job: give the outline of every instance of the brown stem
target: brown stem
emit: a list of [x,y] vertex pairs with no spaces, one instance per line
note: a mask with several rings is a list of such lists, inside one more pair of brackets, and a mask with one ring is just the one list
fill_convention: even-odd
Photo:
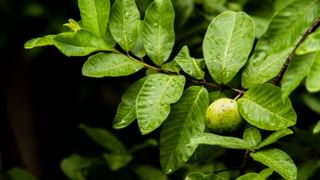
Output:
[[244,153],[243,161],[241,167],[240,175],[244,173],[246,171],[247,167],[247,161],[249,156],[250,150],[246,150],[245,155]]
[[[136,62],[142,63],[146,68],[151,69],[156,71],[161,72],[168,74],[174,74],[178,75],[180,73],[174,72],[166,71],[158,67],[153,66],[148,64],[143,61],[143,58],[142,58],[139,60],[132,56],[128,53],[124,55],[128,56],[127,57]],[[222,87],[218,85],[213,83],[207,82],[204,80],[187,79],[191,82],[196,84],[203,85],[208,87],[217,88],[222,88]],[[245,92],[245,91],[239,89],[228,87],[227,88],[238,93],[237,98],[241,97]],[[116,49],[113,49],[112,52],[119,54],[123,54],[123,53]]]
[[317,29],[320,25],[320,16],[316,21],[316,22],[311,25],[307,30],[308,31],[305,31],[303,35],[296,45],[293,50],[289,55],[286,61],[277,77],[274,82],[274,84],[279,85],[283,77],[283,76],[292,60],[296,50],[304,41],[307,37],[309,35]]

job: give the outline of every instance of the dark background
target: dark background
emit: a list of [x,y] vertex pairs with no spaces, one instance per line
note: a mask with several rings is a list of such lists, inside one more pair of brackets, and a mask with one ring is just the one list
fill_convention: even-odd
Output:
[[87,137],[78,127],[81,122],[96,127],[108,128],[122,140],[130,137],[130,141],[126,141],[126,145],[130,147],[133,143],[140,142],[146,137],[140,137],[135,124],[123,131],[113,131],[111,127],[116,108],[120,100],[121,95],[131,82],[137,79],[139,75],[128,78],[110,78],[94,79],[83,77],[80,70],[87,57],[67,58],[53,47],[48,47],[26,50],[22,47],[26,41],[32,38],[48,34],[55,34],[61,32],[62,24],[66,23],[68,18],[79,20],[79,13],[76,0],[65,0],[45,1],[35,0],[13,1],[0,0],[0,15],[2,19],[0,27],[1,66],[1,111],[0,132],[1,174],[16,166],[25,168],[41,179],[64,179],[60,169],[61,160],[73,153],[89,156],[95,156],[103,151]]
[[[79,128],[79,123],[84,123],[94,127],[106,128],[113,133],[129,147],[137,143],[141,143],[152,136],[158,138],[159,129],[148,136],[141,136],[135,123],[123,130],[115,130],[111,128],[114,115],[122,94],[129,85],[143,75],[143,71],[129,77],[96,79],[83,77],[80,72],[86,57],[66,57],[53,47],[45,47],[26,50],[22,47],[26,41],[32,38],[61,32],[63,24],[67,22],[68,18],[80,19],[76,0],[57,0],[53,1],[35,0],[0,0],[0,42],[1,54],[0,79],[0,177],[13,167],[22,167],[33,173],[38,179],[49,180],[61,180],[66,179],[59,168],[61,160],[75,153],[85,156],[99,156],[104,150],[92,142]],[[297,133],[277,144],[285,151],[300,165],[308,160],[319,159],[320,151],[319,136],[310,135],[310,130],[315,123],[319,116],[308,108],[301,100],[301,94],[305,93],[305,87],[299,87],[291,97],[294,106],[298,114],[298,123],[295,130]],[[176,31],[178,44],[174,51],[180,50],[181,44],[188,44],[196,58],[201,50],[202,37],[209,21],[201,16],[202,7],[197,7],[201,12],[195,15],[203,18],[196,17],[187,23],[197,29],[181,29]],[[135,154],[134,163],[141,164],[149,164],[159,168],[158,148],[154,147]],[[264,3],[253,1],[245,9],[253,14],[263,9],[268,12],[267,3],[273,0],[264,0]],[[240,158],[239,154],[233,154],[222,161],[234,164],[235,159]],[[313,178],[318,179],[320,171]],[[190,32],[196,34],[190,38]],[[319,92],[315,95],[319,97]]]

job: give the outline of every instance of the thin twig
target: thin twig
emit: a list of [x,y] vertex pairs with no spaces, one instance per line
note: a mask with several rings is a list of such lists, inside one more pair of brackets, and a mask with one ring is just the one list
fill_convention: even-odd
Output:
[[277,77],[274,82],[274,84],[279,85],[283,77],[283,76],[292,60],[294,56],[295,52],[297,49],[304,41],[307,37],[309,35],[317,29],[320,25],[320,16],[316,21],[316,22],[311,25],[307,30],[308,31],[305,31],[303,35],[296,45],[293,50],[289,55],[286,61]]
[[[162,72],[168,74],[172,74],[179,75],[179,73],[175,72],[167,71],[155,66],[153,66],[144,62],[143,59],[138,59],[132,56],[128,53],[124,54],[115,48],[111,51],[118,54],[122,54],[126,56],[133,61],[138,62],[144,65],[144,67],[160,72]],[[195,84],[203,85],[208,87],[215,88],[221,88],[223,87],[216,84],[208,82],[207,82],[204,80],[187,79],[191,82]],[[237,98],[241,97],[245,92],[245,91],[239,89],[228,87],[226,85],[226,89],[227,88],[238,93]]]
[[248,150],[247,149],[244,155],[242,163],[241,168],[240,174],[243,174],[246,170],[247,166],[247,162],[250,151]]

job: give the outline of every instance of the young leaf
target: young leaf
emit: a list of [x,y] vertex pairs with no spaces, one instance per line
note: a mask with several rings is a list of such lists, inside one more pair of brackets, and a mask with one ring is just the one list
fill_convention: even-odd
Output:
[[295,180],[297,177],[297,168],[292,160],[286,153],[279,149],[271,148],[273,149],[269,149],[260,151],[254,153],[250,153],[250,155],[254,160],[259,162],[267,166],[272,169],[280,175],[285,179],[290,180]]
[[46,36],[35,38],[28,41],[24,44],[24,48],[27,49],[31,49],[35,47],[39,47],[44,46],[54,45],[54,40],[53,40],[55,36],[56,35],[46,35]]
[[237,12],[227,11],[215,17],[211,22],[208,28],[204,38],[203,45],[203,52],[206,65],[209,71],[212,78],[219,84],[225,84],[229,83],[241,68],[246,62],[254,42],[255,35],[254,26],[255,26],[253,21],[248,15],[243,12]]
[[161,166],[164,172],[169,173],[173,172],[179,168],[184,165],[191,156],[197,147],[197,144],[195,144],[188,146],[187,145],[192,137],[197,134],[203,132],[205,128],[205,113],[207,108],[209,104],[208,94],[207,90],[203,87],[197,86],[190,86],[184,93],[181,98],[176,104],[172,105],[172,109],[170,114],[168,118],[164,123],[160,135],[160,160]]
[[13,168],[8,171],[8,173],[7,173],[10,178],[10,180],[36,180],[36,178],[29,172],[28,171],[21,168],[15,167],[17,168]]
[[114,153],[123,154],[125,154],[127,151],[125,147],[122,143],[122,142],[118,140],[115,136],[108,131],[104,129],[100,128],[94,128],[81,124],[80,127],[81,129],[85,131],[85,132],[94,142],[103,147],[109,150]]
[[314,133],[312,134],[318,134],[320,131],[320,119],[315,125],[312,132]]
[[114,45],[110,40],[109,42],[105,40],[102,38],[97,38],[96,36],[89,32],[84,30],[78,30],[80,31],[72,32],[65,32],[55,35],[49,35],[42,37],[32,39],[26,42],[24,46],[26,49],[30,49],[36,47],[46,46],[53,45],[57,48],[64,54],[67,56],[85,56],[93,52],[102,50],[107,51],[112,50]]
[[138,35],[136,42],[134,46],[131,50],[132,53],[136,56],[140,58],[144,57],[146,54],[143,43],[142,31],[143,27],[143,21],[140,20],[139,22],[138,31],[137,29]]
[[187,46],[184,46],[179,52],[175,58],[174,59],[174,60],[182,69],[185,72],[196,79],[203,79],[204,77],[204,73],[201,69],[196,59],[191,57],[189,53],[189,50]]
[[296,56],[293,60],[289,65],[281,81],[281,86],[282,98],[285,99],[289,96],[294,89],[296,89],[303,79],[306,77],[310,70],[312,65],[315,58],[315,54],[308,54],[310,55],[300,56]]
[[215,145],[220,146],[225,148],[234,149],[250,149],[251,147],[248,143],[243,140],[239,138],[226,136],[217,135],[212,133],[202,133],[192,137],[189,146],[201,144],[211,145]]
[[261,85],[257,85],[251,88],[238,100],[240,113],[245,120],[252,125],[265,130],[278,130],[292,126],[296,123],[297,116],[291,104],[291,101],[287,98],[283,100],[281,97],[281,92],[280,88],[270,84],[265,84]]
[[241,176],[236,179],[237,180],[266,180],[271,174],[272,176],[273,170],[269,168],[268,168],[263,170],[259,173],[248,173]]
[[318,0],[298,0],[300,1],[295,1],[281,10],[278,14],[273,17],[268,29],[258,42],[255,48],[255,52],[252,57],[251,57],[242,74],[242,83],[243,87],[248,88],[256,84],[262,84],[277,76],[289,56],[300,41],[302,36],[315,21],[318,17],[320,12],[320,4]]
[[137,96],[146,78],[142,78],[130,86],[123,95],[122,95],[120,104],[118,106],[117,110],[113,124],[113,128],[118,129],[124,128],[131,124],[136,118],[136,108],[135,110]]
[[68,23],[63,24],[63,26],[68,27],[70,30],[75,32],[81,29],[81,28],[80,24],[76,21],[74,19],[70,18],[69,20],[68,18]]
[[316,56],[313,63],[309,73],[307,76],[306,81],[306,87],[308,91],[312,93],[320,91],[320,58],[320,51],[319,51],[314,55]]
[[83,28],[89,31],[95,35],[101,38],[104,38],[107,29],[107,25],[109,17],[110,7],[110,0],[78,0],[79,10],[80,10],[81,20]]
[[116,171],[127,165],[132,159],[133,158],[132,155],[128,154],[109,153],[104,153],[103,156],[109,166],[112,171]]
[[137,165],[139,166],[134,166],[133,169],[134,173],[138,176],[140,180],[168,180],[168,177],[161,171],[151,166],[145,165]]
[[243,140],[248,143],[251,147],[256,147],[261,141],[261,136],[260,131],[256,128],[252,127],[248,127],[250,128],[245,129],[243,136]]
[[69,178],[73,180],[86,180],[86,178],[83,173],[84,170],[88,168],[94,163],[95,159],[91,158],[83,157],[79,155],[75,154],[72,155],[62,160],[61,164],[60,164],[62,172]]
[[263,147],[267,146],[276,142],[281,138],[288,135],[293,134],[293,131],[287,128],[283,129],[282,129],[275,132],[270,135],[265,139],[258,145],[257,149],[259,149]]
[[296,51],[296,54],[300,55],[305,54],[311,53],[313,52],[320,51],[320,29],[319,29],[313,33],[306,38],[304,42],[300,45]]
[[145,12],[143,33],[143,37],[144,47],[147,53],[147,54],[156,65],[160,65],[167,60],[170,55],[173,46],[175,41],[174,24],[174,10],[170,0],[154,0],[149,6]]
[[138,31],[140,23],[140,14],[134,0],[115,0],[115,1],[112,6],[110,16],[109,25],[110,31],[112,35],[116,41],[121,47],[123,49],[127,52],[133,48],[136,42],[138,35]]
[[148,76],[141,89],[137,97],[136,102],[136,109],[137,117],[139,128],[142,134],[147,134],[159,127],[162,123],[168,116],[170,112],[170,104],[177,102],[182,95],[185,82],[185,77],[183,76],[170,75],[160,74],[153,74]]
[[55,36],[54,39],[54,44],[61,52],[67,56],[85,56],[93,52],[103,50],[108,51],[112,49],[113,49],[113,44],[108,44],[104,39],[100,38],[98,38],[90,32],[82,30],[80,30],[76,32],[67,32],[61,33]]
[[133,60],[126,56],[121,54],[109,53],[101,53],[103,52],[90,56],[83,66],[82,70],[82,74],[85,76],[98,78],[103,77],[114,77],[131,75],[131,74],[135,73],[144,67],[144,66],[141,62]]

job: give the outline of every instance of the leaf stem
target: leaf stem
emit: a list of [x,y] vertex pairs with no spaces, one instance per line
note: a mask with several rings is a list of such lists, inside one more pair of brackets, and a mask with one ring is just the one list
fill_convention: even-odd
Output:
[[320,17],[318,17],[318,19],[306,30],[301,38],[296,45],[293,50],[289,55],[286,61],[274,82],[275,85],[279,85],[284,75],[295,54],[295,52],[297,49],[304,41],[307,37],[309,35],[313,32],[317,30],[320,26]]

